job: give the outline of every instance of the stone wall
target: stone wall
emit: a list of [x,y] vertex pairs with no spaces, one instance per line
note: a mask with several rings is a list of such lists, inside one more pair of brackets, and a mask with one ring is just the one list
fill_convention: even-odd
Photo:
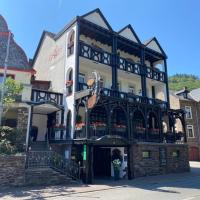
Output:
[[11,156],[5,155],[0,155],[0,187],[3,186],[17,186],[24,185],[25,175],[25,156],[21,155],[17,156],[18,155],[9,155]]
[[[132,177],[138,177],[145,176],[162,174],[169,173],[173,173],[189,171],[190,170],[188,158],[188,146],[184,144],[151,144],[140,143],[133,145],[130,150],[131,174]],[[149,158],[144,158],[142,155],[144,151],[149,152],[150,156]],[[164,148],[165,159],[161,159],[161,149],[163,150]],[[174,153],[175,152],[179,153],[177,157],[173,155]]]

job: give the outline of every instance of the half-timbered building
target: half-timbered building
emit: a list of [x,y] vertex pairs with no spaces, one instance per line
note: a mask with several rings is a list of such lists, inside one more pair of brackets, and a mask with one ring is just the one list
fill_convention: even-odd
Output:
[[[48,100],[48,105],[32,102],[32,119],[35,119],[34,126],[38,126],[40,139],[48,140],[48,145],[56,151],[62,154],[68,159],[73,159],[80,165],[80,174],[85,182],[90,183],[97,177],[109,177],[113,176],[112,160],[114,152],[120,154],[122,164],[120,174],[121,179],[126,177],[130,179],[136,177],[171,172],[189,171],[187,147],[185,133],[184,114],[183,110],[172,110],[169,106],[169,96],[167,70],[167,56],[158,41],[155,37],[142,43],[131,25],[127,25],[118,32],[114,31],[98,8],[84,15],[76,17],[56,35],[44,30],[33,60],[33,67],[37,72],[35,79],[37,83],[41,81],[50,81],[48,91],[32,90],[32,97],[40,101]],[[88,92],[94,72],[100,77],[96,83],[99,91]],[[183,127],[182,132],[176,132],[175,120],[180,120]],[[49,131],[58,123],[56,129]],[[55,102],[55,98],[61,99]],[[53,96],[48,94],[54,92]]]

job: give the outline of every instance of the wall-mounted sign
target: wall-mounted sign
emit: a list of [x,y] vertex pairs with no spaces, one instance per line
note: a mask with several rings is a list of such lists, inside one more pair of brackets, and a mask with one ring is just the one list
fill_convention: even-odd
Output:
[[83,145],[83,160],[86,161],[87,157],[87,152],[86,154],[87,150],[87,146],[85,145]]
[[167,162],[167,158],[166,149],[167,148],[161,147],[160,146],[159,151],[160,165],[162,166],[166,166]]

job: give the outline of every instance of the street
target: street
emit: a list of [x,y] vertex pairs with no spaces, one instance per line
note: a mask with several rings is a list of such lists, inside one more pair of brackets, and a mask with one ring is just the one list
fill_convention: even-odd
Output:
[[177,174],[173,174],[140,178],[135,179],[130,181],[128,180],[121,180],[117,182],[110,180],[96,180],[96,183],[92,185],[85,185],[63,186],[37,187],[31,187],[16,188],[0,190],[0,199],[10,199],[8,200],[17,199],[24,199],[28,200],[33,199],[43,199],[54,200],[58,199],[83,200],[93,199],[126,200],[155,200],[159,199],[166,200],[200,200],[200,162],[190,162],[191,168],[191,172],[187,173]]

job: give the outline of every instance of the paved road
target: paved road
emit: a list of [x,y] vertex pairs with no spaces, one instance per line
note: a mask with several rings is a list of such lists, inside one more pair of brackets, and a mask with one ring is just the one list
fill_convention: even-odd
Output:
[[86,185],[64,186],[39,187],[29,188],[16,188],[0,191],[0,199],[5,200],[3,199],[15,200],[13,199],[37,200],[35,199],[60,200],[84,200],[95,199],[99,200],[103,199],[116,200],[161,200],[200,200],[200,162],[191,162],[191,172],[187,173],[178,174],[174,174],[159,176],[140,178],[135,179],[130,181],[124,180],[120,180],[119,182],[115,182],[110,180],[98,180],[95,185]]

